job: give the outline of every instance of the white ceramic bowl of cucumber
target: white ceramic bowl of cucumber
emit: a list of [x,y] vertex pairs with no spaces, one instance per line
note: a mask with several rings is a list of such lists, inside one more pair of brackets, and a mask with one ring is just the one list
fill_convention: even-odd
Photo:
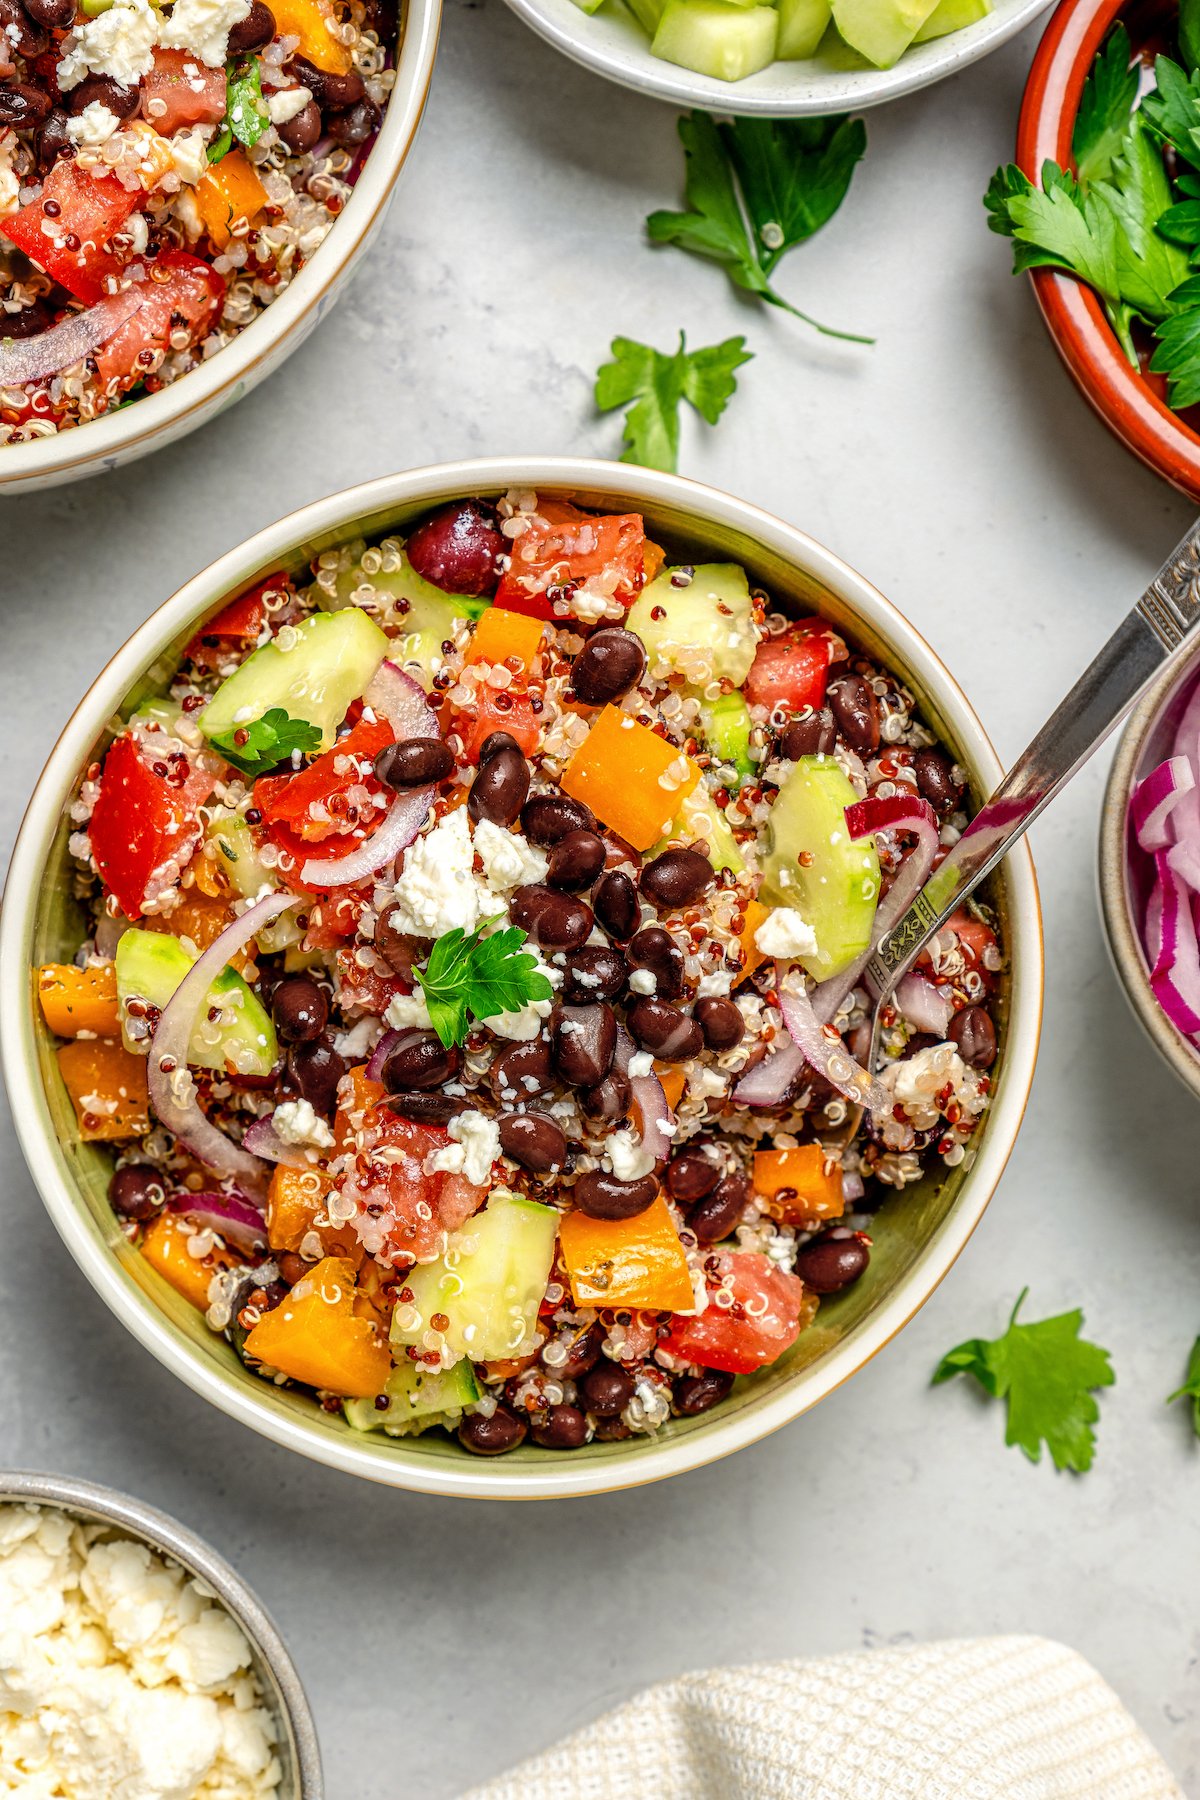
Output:
[[122,719],[167,689],[186,643],[232,599],[281,569],[305,579],[316,557],[350,540],[402,533],[445,501],[535,491],[541,499],[570,499],[601,513],[642,514],[647,533],[671,558],[738,562],[780,609],[803,619],[819,612],[849,642],[900,678],[915,695],[923,720],[968,777],[976,806],[1000,778],[1000,765],[965,696],[930,647],[872,585],[801,531],[745,502],[670,474],[578,459],[528,458],[464,462],[396,474],[307,506],[226,554],[159,607],[103,670],[68,722],[36,789],[14,852],[0,929],[0,1012],[5,1019],[4,1070],[18,1133],[36,1185],[64,1242],[102,1299],[150,1352],[207,1400],[277,1443],[344,1471],[401,1488],[458,1496],[513,1499],[597,1494],[687,1471],[748,1444],[801,1414],[848,1378],[899,1331],[946,1274],[982,1215],[1015,1142],[1033,1076],[1040,1022],[1043,968],[1040,917],[1031,857],[1023,845],[1009,858],[988,891],[1006,959],[993,996],[1000,1045],[989,1102],[966,1158],[953,1168],[938,1166],[882,1206],[871,1221],[871,1266],[853,1286],[823,1302],[817,1319],[778,1360],[742,1382],[712,1412],[671,1419],[654,1438],[591,1442],[568,1455],[527,1442],[503,1457],[472,1456],[443,1431],[398,1437],[352,1427],[305,1392],[264,1381],[138,1251],[108,1202],[112,1160],[105,1144],[82,1141],[30,974],[39,964],[70,962],[88,927],[70,896],[69,808],[81,776],[106,749]]
[[579,64],[622,85],[666,101],[727,114],[781,117],[828,114],[870,108],[943,79],[996,49],[1047,8],[1050,0],[832,0],[773,0],[772,4],[726,0],[594,0],[544,0],[507,0],[515,12],[543,38]]

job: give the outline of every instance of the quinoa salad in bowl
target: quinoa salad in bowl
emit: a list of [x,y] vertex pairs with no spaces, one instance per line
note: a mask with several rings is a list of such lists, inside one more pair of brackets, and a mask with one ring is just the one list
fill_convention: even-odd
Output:
[[660,545],[641,513],[520,486],[439,503],[407,525],[317,549],[305,568],[268,574],[209,614],[112,726],[69,801],[69,857],[87,931],[72,961],[38,961],[35,989],[81,1145],[112,1147],[107,1184],[113,1244],[191,1306],[255,1382],[312,1404],[370,1440],[435,1438],[461,1458],[651,1442],[823,1344],[823,1316],[870,1276],[876,1215],[965,1176],[986,1133],[1005,1029],[1006,931],[986,902],[954,916],[885,1013],[882,1068],[867,1071],[865,958],[970,819],[967,776],[900,678],[823,614],[783,605],[736,561],[704,555],[677,530]]
[[380,127],[393,84],[398,24],[393,0],[0,0],[0,480],[7,448],[55,436],[159,391],[219,353],[277,299],[310,261],[343,210]]

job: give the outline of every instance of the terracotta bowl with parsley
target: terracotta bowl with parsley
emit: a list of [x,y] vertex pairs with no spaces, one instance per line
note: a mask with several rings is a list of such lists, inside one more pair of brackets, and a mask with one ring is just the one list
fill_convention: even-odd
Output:
[[1200,160],[1191,133],[1200,122],[1200,28],[1194,6],[1126,4],[1121,0],[1067,0],[1055,11],[1032,65],[1019,120],[1016,166],[997,171],[986,199],[992,229],[1014,238],[1014,273],[1028,270],[1047,328],[1074,382],[1107,426],[1142,461],[1194,500],[1200,499],[1200,237],[1195,222],[1200,191]]
[[95,1287],[147,1347],[205,1396],[278,1442],[371,1479],[432,1491],[502,1498],[587,1493],[663,1477],[737,1448],[801,1413],[891,1338],[941,1278],[979,1218],[1013,1144],[1032,1076],[1042,996],[1040,927],[1032,868],[1024,849],[914,975],[887,1020],[884,1063],[865,1072],[859,970],[878,926],[960,830],[1000,770],[972,711],[934,653],[874,589],[800,532],[744,503],[666,474],[582,461],[459,464],[392,477],[310,507],[233,552],[166,602],[119,653],[74,714],[41,780],[15,855],[0,939],[7,1078],[30,1167],[59,1229]]

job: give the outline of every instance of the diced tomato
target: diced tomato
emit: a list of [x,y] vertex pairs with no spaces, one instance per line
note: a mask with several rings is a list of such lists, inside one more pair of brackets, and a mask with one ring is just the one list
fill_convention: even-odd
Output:
[[[392,998],[411,992],[411,982],[385,969],[361,966],[355,951],[351,946],[337,949],[340,1003],[346,1011],[382,1017]],[[311,929],[305,940],[306,947],[316,947],[310,943]],[[345,947],[345,937],[336,941]]]
[[[73,160],[59,160],[46,175],[39,196],[0,223],[0,232],[27,254],[34,263],[75,296],[91,305],[104,296],[106,279],[120,272],[121,258],[104,247],[144,196],[128,191],[114,176],[94,174],[79,167]],[[46,213],[47,201],[58,207],[56,213]]]
[[331,890],[308,910],[304,949],[309,950],[337,948],[355,934],[359,920],[368,902],[371,883],[362,891],[344,888]]
[[353,1223],[366,1250],[383,1259],[430,1261],[443,1251],[446,1233],[456,1230],[476,1212],[487,1196],[487,1186],[477,1186],[458,1174],[425,1174],[424,1163],[431,1154],[451,1141],[444,1128],[414,1124],[379,1104],[367,1110],[357,1139],[361,1146],[348,1173],[340,1181],[342,1192],[358,1200],[361,1210]]
[[231,648],[247,649],[256,643],[267,617],[266,594],[291,593],[292,583],[287,571],[278,571],[228,604],[191,639],[183,653],[183,657],[199,667],[208,668],[227,657]]
[[453,728],[463,739],[465,759],[471,763],[477,762],[481,746],[494,731],[505,731],[512,736],[526,756],[531,756],[537,747],[541,731],[541,722],[538,714],[534,712],[529,694],[511,688],[501,691],[484,688],[472,712],[456,715]]
[[[673,1316],[670,1334],[660,1346],[679,1360],[737,1374],[750,1373],[774,1361],[798,1339],[805,1289],[800,1279],[777,1268],[764,1254],[754,1251],[720,1253],[718,1290],[710,1289],[708,1308],[697,1317]],[[732,1304],[720,1304],[717,1295],[731,1294]]]
[[159,133],[168,137],[182,127],[203,123],[218,123],[224,118],[226,109],[226,76],[224,67],[210,68],[191,51],[155,48],[153,66],[142,79],[141,111]]
[[[361,720],[329,750],[295,774],[263,777],[254,784],[254,803],[271,835],[281,826],[304,846],[320,842],[334,835],[364,838],[380,822],[386,810],[387,789],[375,777],[372,766],[377,755],[395,739],[387,722]],[[359,786],[384,803],[381,807],[365,806],[359,798],[351,798],[351,791]]]
[[87,830],[98,871],[128,919],[139,919],[148,900],[156,898],[159,886],[156,876],[168,865],[183,867],[199,843],[203,830],[197,811],[213,791],[214,776],[192,766],[183,751],[157,753],[128,731],[114,742],[104,762],[98,798]]
[[803,623],[781,637],[765,640],[759,646],[752,666],[743,684],[743,695],[748,705],[799,711],[806,707],[820,708],[824,703],[829,664],[829,638],[822,632],[810,631]]
[[[995,934],[987,924],[964,910],[952,914],[938,934],[940,940],[951,931],[957,936],[967,970],[977,973],[989,991],[995,986],[998,971],[988,966],[988,960],[996,960],[988,954],[997,950],[997,940]],[[931,959],[928,949],[918,959],[918,966],[931,966]],[[952,981],[959,978],[947,976]]]
[[495,597],[495,605],[549,621],[555,617],[547,589],[583,584],[591,577],[615,571],[619,578],[614,598],[629,606],[645,580],[645,540],[643,520],[639,514],[592,516],[564,502],[539,501],[539,516],[545,523],[533,525],[513,543],[510,569],[502,576]]
[[189,345],[198,342],[208,331],[227,290],[221,276],[201,259],[178,249],[165,249],[148,266],[148,277],[138,288],[143,297],[138,311],[96,352],[95,359],[100,378],[114,392],[113,383],[128,386],[144,377],[153,355],[139,362],[143,352],[154,353],[167,349],[169,339],[179,330],[187,330]]

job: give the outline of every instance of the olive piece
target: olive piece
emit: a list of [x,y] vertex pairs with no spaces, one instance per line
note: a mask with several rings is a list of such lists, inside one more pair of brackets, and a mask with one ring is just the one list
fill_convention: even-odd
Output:
[[31,19],[37,24],[49,30],[65,29],[71,26],[76,16],[76,0],[24,0],[25,10]]
[[698,851],[687,849],[675,849],[664,852],[643,867],[640,879],[641,891],[652,904],[665,908],[678,908],[695,903],[704,895],[714,879],[714,871],[708,858]]
[[531,1172],[541,1174],[557,1171],[564,1166],[567,1155],[567,1143],[564,1133],[556,1122],[543,1113],[505,1114],[499,1121],[500,1146],[506,1155]]
[[995,1028],[986,1008],[980,1005],[972,1005],[957,1013],[952,1020],[949,1029],[949,1038],[955,1045],[964,1062],[973,1067],[986,1070],[994,1064],[997,1052],[997,1042]]
[[603,839],[594,832],[580,830],[568,833],[552,847],[548,861],[547,883],[557,889],[574,892],[588,889],[604,869],[607,851]]
[[818,710],[811,710],[788,723],[780,732],[777,739],[777,754],[785,760],[794,761],[804,756],[831,753],[836,743],[836,726],[832,712],[827,706]]
[[601,1082],[580,1092],[578,1098],[583,1111],[590,1117],[614,1122],[623,1119],[628,1115],[632,1099],[631,1084],[625,1074],[611,1069]]
[[64,108],[54,107],[37,136],[36,145],[39,169],[46,172],[61,156],[75,156],[76,148],[68,132],[69,118]]
[[503,826],[509,826],[516,820],[528,795],[530,780],[529,767],[518,748],[506,746],[480,762],[468,797],[467,808],[473,822],[484,820]]
[[624,955],[613,946],[585,946],[569,953],[565,961],[562,997],[568,1003],[585,1005],[599,1001],[611,1002],[618,999],[624,991],[628,974],[628,966]]
[[[627,954],[632,968],[647,970],[654,978],[654,994],[661,1000],[674,1000],[682,993],[684,977],[684,954],[676,941],[664,928],[653,926],[640,929],[629,942]],[[641,984],[635,983],[635,990],[640,991]]]
[[532,1422],[530,1429],[533,1441],[542,1447],[552,1449],[576,1449],[586,1442],[588,1434],[588,1424],[586,1416],[580,1409],[571,1405],[561,1404],[551,1407],[543,1417]]
[[688,1223],[691,1230],[701,1243],[717,1243],[730,1236],[741,1221],[750,1196],[749,1184],[744,1176],[735,1174],[722,1178],[708,1196],[700,1200],[689,1217]]
[[128,119],[138,108],[141,97],[139,84],[125,85],[108,76],[92,74],[86,77],[69,94],[66,101],[67,110],[74,116],[79,116],[89,104],[98,103],[119,119]]
[[543,848],[548,848],[573,831],[592,830],[595,825],[594,816],[585,804],[563,794],[543,794],[533,795],[523,807],[521,814],[522,829],[530,842]]
[[745,1022],[736,1004],[728,998],[709,997],[696,1001],[694,1016],[701,1028],[706,1046],[709,1050],[719,1053],[735,1047],[745,1035]]
[[302,1098],[308,1100],[318,1114],[327,1118],[336,1109],[338,1084],[346,1071],[347,1064],[326,1035],[313,1040],[300,1042],[290,1046],[287,1055],[287,1068],[292,1082]]
[[596,885],[592,896],[596,917],[604,930],[615,942],[624,943],[637,931],[641,915],[635,886],[630,876],[622,870],[612,870],[605,874]]
[[32,17],[22,6],[19,0],[0,0],[0,31],[5,43],[4,58],[10,63],[13,51],[29,62],[46,50],[48,41],[46,32],[35,24]]
[[[294,54],[290,62],[290,69],[302,85],[307,87],[322,111],[343,111],[357,104],[365,96],[365,87],[362,76],[353,68],[344,73],[336,73],[320,68],[302,55]],[[418,566],[412,555],[413,540],[419,534],[414,532],[407,545],[410,561],[424,579],[432,579],[426,569]],[[456,588],[456,592],[482,592],[480,589]]]
[[673,1403],[675,1411],[682,1416],[696,1416],[706,1411],[727,1397],[732,1388],[734,1377],[731,1373],[715,1370],[706,1370],[701,1375],[679,1377],[673,1385]]
[[394,909],[376,919],[373,940],[376,950],[394,973],[411,979],[414,964],[423,958],[424,950],[420,940],[398,929],[394,922],[396,914]]
[[328,132],[333,141],[346,148],[353,149],[363,144],[378,130],[382,120],[382,110],[368,97],[364,97],[351,107],[342,111],[331,112],[327,121]]
[[641,640],[634,634],[617,626],[594,632],[572,666],[571,685],[577,698],[589,705],[601,705],[615,700],[638,684],[646,665],[645,651]]
[[325,1028],[329,1015],[329,1002],[327,992],[307,975],[287,976],[275,987],[271,997],[271,1011],[280,1037],[286,1042],[307,1042],[319,1037]]
[[719,1169],[710,1159],[698,1151],[685,1149],[674,1156],[668,1165],[665,1177],[667,1189],[672,1198],[686,1205],[700,1200],[712,1192],[719,1179]]
[[398,790],[431,785],[446,778],[454,770],[454,756],[442,739],[413,737],[387,746],[375,759],[374,770],[376,777],[387,786]]
[[463,1110],[463,1100],[433,1092],[403,1092],[390,1097],[385,1103],[394,1114],[413,1123],[445,1126],[451,1118]]
[[699,1054],[703,1046],[701,1027],[674,1005],[657,999],[640,998],[628,1012],[628,1028],[640,1046],[662,1060],[672,1062],[686,1061]]
[[572,1198],[581,1212],[592,1219],[614,1221],[632,1218],[646,1211],[658,1194],[659,1184],[652,1174],[633,1180],[623,1180],[601,1170],[595,1170],[580,1176],[572,1189]]
[[[405,546],[410,563],[419,576],[448,593],[478,596],[493,593],[498,579],[498,560],[508,548],[499,526],[499,517],[494,507],[480,500],[453,501],[432,513],[412,531]],[[325,100],[317,87],[302,76],[318,100],[332,107],[348,107],[362,97],[363,87],[348,99]]]
[[868,1266],[870,1258],[869,1244],[862,1235],[836,1229],[812,1238],[797,1251],[794,1272],[810,1290],[820,1295],[829,1295],[840,1291],[861,1277]]
[[489,1069],[488,1074],[494,1096],[501,1105],[508,1106],[531,1099],[535,1095],[552,1091],[555,1083],[551,1065],[551,1049],[547,1036],[510,1045],[496,1055]]
[[603,1080],[611,1065],[616,1045],[616,1020],[612,1008],[603,1002],[590,1005],[558,1005],[552,1011],[550,1024],[554,1061],[562,1078],[573,1086],[592,1088]]
[[862,755],[873,754],[879,747],[881,737],[878,699],[873,689],[860,674],[850,674],[829,686],[827,697],[839,730],[851,749]]
[[588,1371],[580,1384],[581,1394],[588,1411],[601,1418],[617,1418],[628,1404],[635,1391],[635,1379],[630,1372],[608,1361]]
[[324,128],[320,109],[315,100],[309,100],[293,117],[276,127],[279,137],[294,154],[301,155],[313,148],[320,140]]
[[227,59],[244,55],[271,42],[276,33],[276,22],[273,14],[263,0],[253,0],[250,11],[246,17],[232,26],[228,34],[227,49]]
[[0,340],[7,338],[17,340],[34,336],[49,328],[52,322],[50,311],[42,300],[38,299],[18,312],[9,312],[0,307]]
[[527,1433],[527,1425],[507,1407],[497,1406],[493,1414],[474,1413],[464,1416],[458,1428],[457,1436],[464,1448],[478,1455],[499,1455],[512,1450],[523,1441]]
[[509,732],[498,730],[489,734],[480,747],[477,760],[480,765],[506,749],[523,754],[520,744]]
[[530,884],[515,889],[509,900],[510,919],[528,934],[538,946],[551,949],[575,950],[585,943],[593,928],[594,914],[586,903],[541,884]]
[[50,98],[42,89],[30,84],[14,82],[0,85],[0,126],[10,126],[20,129],[34,129],[42,125],[50,113],[52,104]]
[[457,1073],[461,1060],[459,1050],[445,1047],[434,1031],[411,1026],[399,1032],[396,1042],[383,1061],[382,1076],[384,1086],[393,1094],[411,1089],[421,1091],[440,1087]]
[[160,1211],[165,1202],[166,1194],[163,1176],[152,1165],[133,1163],[116,1170],[111,1178],[108,1191],[110,1203],[114,1211],[123,1218],[140,1221],[148,1219]]

